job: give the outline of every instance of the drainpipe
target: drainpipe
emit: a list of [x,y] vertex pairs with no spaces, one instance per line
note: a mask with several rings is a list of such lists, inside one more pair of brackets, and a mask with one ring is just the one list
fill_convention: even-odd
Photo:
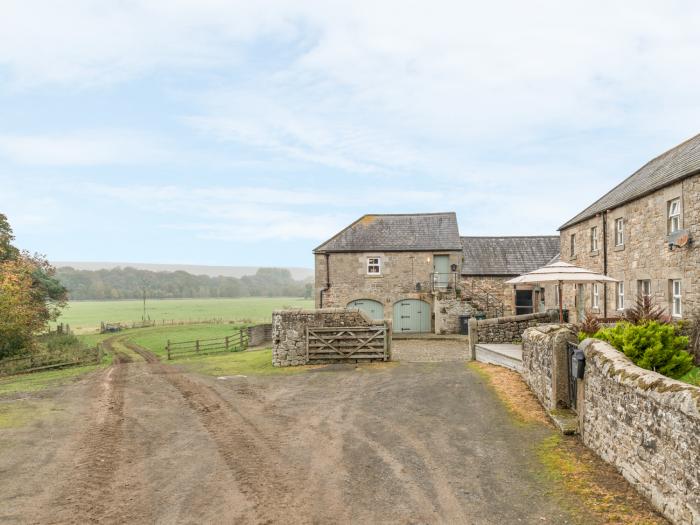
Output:
[[323,304],[324,294],[326,292],[330,289],[331,285],[330,280],[330,268],[329,264],[330,258],[330,253],[324,253],[326,264],[325,263],[326,269],[326,283],[325,287],[320,290],[319,308],[323,308]]
[[[605,210],[602,215],[603,223],[603,274],[607,276],[608,272],[608,265],[607,234],[607,215],[609,211]],[[607,283],[604,283],[604,311],[603,313],[605,318],[607,318]]]

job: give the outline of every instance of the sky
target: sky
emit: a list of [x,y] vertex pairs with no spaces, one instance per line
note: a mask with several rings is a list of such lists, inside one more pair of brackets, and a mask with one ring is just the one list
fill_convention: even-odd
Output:
[[0,21],[0,212],[8,215],[19,247],[46,254],[50,260],[312,267],[312,249],[364,213],[457,212],[461,235],[547,235],[653,157],[700,132],[700,3],[688,1],[434,1],[176,0],[3,0]]

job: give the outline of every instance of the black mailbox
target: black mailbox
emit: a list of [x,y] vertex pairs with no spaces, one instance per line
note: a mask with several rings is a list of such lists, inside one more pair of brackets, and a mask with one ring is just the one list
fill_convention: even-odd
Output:
[[572,355],[572,374],[574,378],[580,379],[584,379],[585,361],[585,356],[583,351],[577,348]]
[[469,320],[471,316],[467,315],[460,315],[459,318],[459,333],[462,335],[469,335]]

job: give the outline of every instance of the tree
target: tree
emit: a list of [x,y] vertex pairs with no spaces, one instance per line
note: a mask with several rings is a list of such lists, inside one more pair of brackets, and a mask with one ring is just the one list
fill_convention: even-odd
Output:
[[56,319],[65,303],[67,295],[65,289],[55,277],[55,270],[43,256],[30,254],[19,250],[11,244],[15,237],[5,215],[0,214],[0,358],[33,347],[33,339],[37,332],[45,328],[48,321]]

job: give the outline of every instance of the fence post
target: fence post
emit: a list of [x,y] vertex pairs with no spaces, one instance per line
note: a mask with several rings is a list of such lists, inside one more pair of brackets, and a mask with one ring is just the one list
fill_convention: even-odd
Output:
[[171,358],[170,345],[170,341],[168,338],[166,346],[167,355],[167,359],[170,360]]
[[229,336],[226,336],[225,339],[225,350],[228,351],[229,349]]
[[241,328],[239,328],[240,349],[241,351],[245,350],[244,346],[243,345],[243,329]]
[[200,341],[198,340],[195,341],[196,345],[196,352],[199,353],[200,349]]

